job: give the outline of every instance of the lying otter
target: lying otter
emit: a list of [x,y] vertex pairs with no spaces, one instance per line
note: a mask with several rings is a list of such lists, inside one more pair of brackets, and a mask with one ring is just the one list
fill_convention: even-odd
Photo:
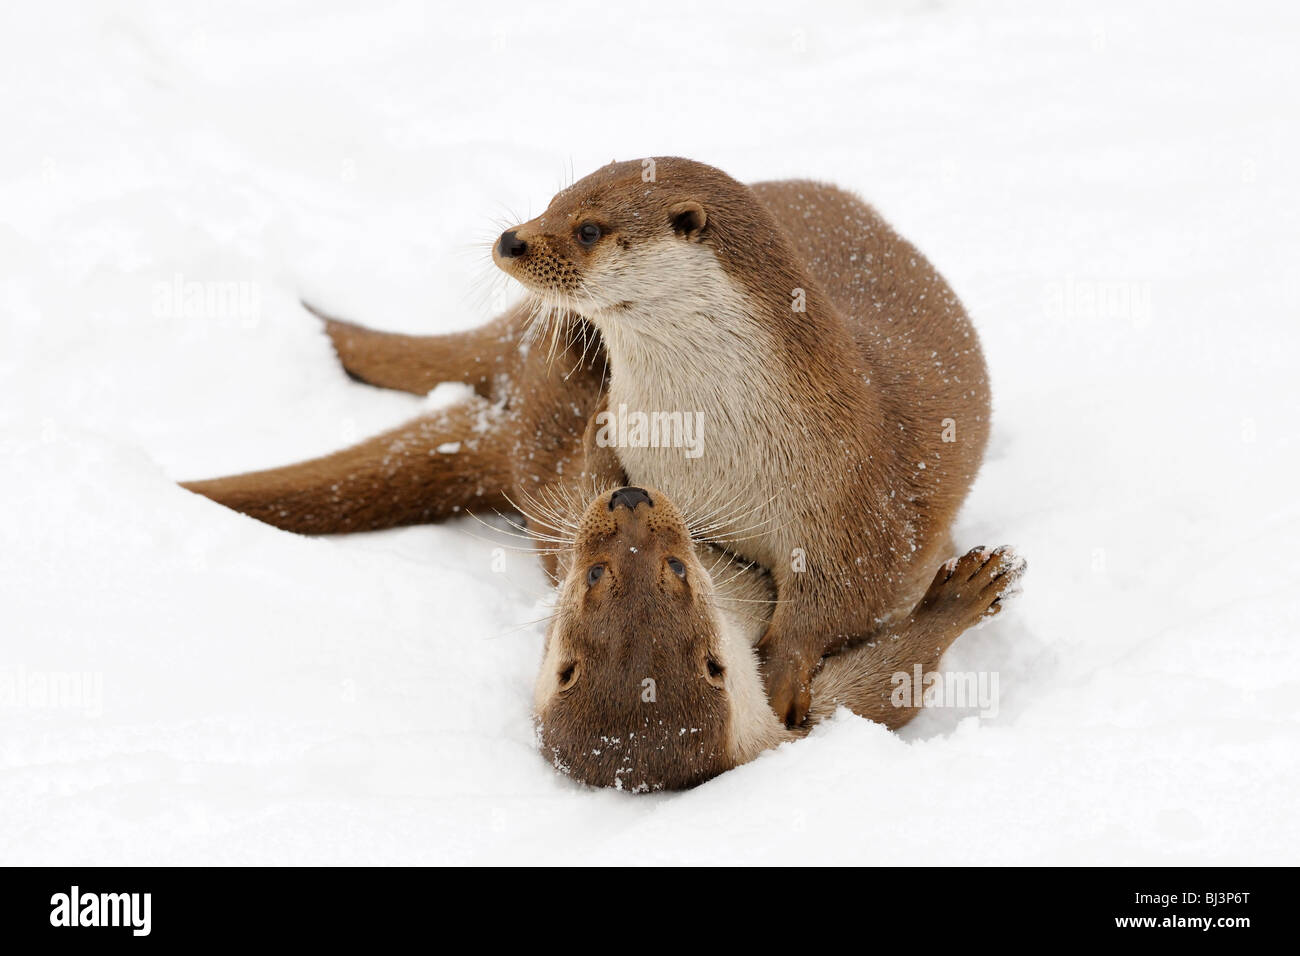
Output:
[[796,739],[840,705],[896,730],[918,713],[911,699],[896,700],[894,675],[933,671],[950,644],[972,624],[997,614],[1025,568],[1007,549],[975,549],[942,565],[918,605],[872,643],[851,647],[827,658],[811,682],[811,707],[806,725],[788,729],[768,706],[755,649],[773,608],[771,576],[691,537],[686,522],[666,495],[654,488],[625,487],[598,495],[579,517],[550,513],[540,521],[573,546],[563,552],[562,579],[534,695],[540,747],[557,769],[587,783],[640,791],[693,786],[787,740]]

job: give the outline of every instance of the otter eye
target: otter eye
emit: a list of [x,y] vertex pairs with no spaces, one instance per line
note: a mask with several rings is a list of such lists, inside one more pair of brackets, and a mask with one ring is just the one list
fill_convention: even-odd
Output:
[[679,577],[685,579],[686,569],[683,563],[678,559],[674,557],[668,557],[667,562],[670,569]]
[[595,243],[602,236],[602,231],[600,226],[592,222],[585,222],[579,226],[576,232],[579,240],[582,244],[589,246]]
[[722,679],[724,672],[724,668],[714,659],[710,657],[707,661],[706,665],[709,678],[716,681]]
[[587,573],[587,586],[591,587],[602,577],[605,569],[603,565],[598,564],[592,566]]
[[576,669],[576,663],[570,663],[567,667],[558,674],[560,689],[566,689],[573,681]]

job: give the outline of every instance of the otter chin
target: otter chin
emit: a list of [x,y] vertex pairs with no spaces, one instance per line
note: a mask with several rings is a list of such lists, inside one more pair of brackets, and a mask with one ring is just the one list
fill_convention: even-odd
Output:
[[976,549],[942,564],[920,603],[879,641],[855,645],[827,658],[813,678],[810,718],[805,726],[789,729],[769,705],[756,647],[769,622],[776,594],[768,573],[692,536],[688,522],[664,492],[648,487],[622,487],[596,496],[575,521],[571,551],[567,550],[534,697],[537,738],[542,753],[562,773],[583,783],[638,792],[693,787],[783,742],[798,739],[841,706],[894,729],[908,722],[920,708],[894,694],[894,674],[936,670],[940,656],[966,628],[1000,611],[1002,598],[1012,592],[1026,565],[1009,549]]

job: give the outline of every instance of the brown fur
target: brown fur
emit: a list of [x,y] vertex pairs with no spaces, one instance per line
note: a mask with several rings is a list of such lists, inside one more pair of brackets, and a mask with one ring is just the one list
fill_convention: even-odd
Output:
[[[653,504],[629,509],[609,505],[610,493],[599,495],[581,518],[548,639],[547,660],[554,662],[554,674],[544,671],[539,680],[538,732],[541,748],[559,770],[588,783],[640,789],[683,789],[733,766],[727,746],[729,715],[718,662],[717,628],[701,581],[703,570],[693,559],[694,543],[670,500],[650,488]],[[681,577],[668,565],[670,560],[691,564],[689,575]],[[593,567],[604,571],[595,582],[586,579]]]
[[[737,483],[711,537],[729,552],[770,569],[779,599],[763,643],[767,684],[776,713],[797,725],[809,708],[812,676],[825,654],[890,633],[891,623],[905,617],[948,545],[948,530],[979,466],[988,431],[987,375],[973,330],[954,294],[927,261],[859,199],[831,186],[799,181],[744,186],[717,170],[688,160],[659,159],[654,182],[644,182],[641,163],[612,164],[559,194],[543,216],[518,228],[530,251],[505,266],[544,300],[563,339],[549,358],[517,348],[531,313],[521,305],[476,332],[430,337],[395,336],[334,322],[327,327],[346,369],[375,384],[421,393],[443,378],[471,382],[476,402],[431,415],[332,456],[279,469],[188,484],[191,489],[287,530],[324,533],[436,520],[463,509],[526,501],[551,483],[597,488],[624,480],[661,488],[691,514],[716,510],[717,483],[702,469],[696,478],[643,456],[632,463],[624,449],[604,449],[588,463],[581,448],[608,389],[662,377],[682,382],[682,405],[707,411],[721,453],[709,464]],[[708,253],[692,263],[716,262],[741,294],[743,315],[721,309],[706,286],[676,290],[682,275],[663,275],[663,316],[695,319],[724,346],[704,349],[672,338],[642,352],[630,321],[641,307],[635,300],[600,301],[591,278],[611,254],[632,257],[654,244],[672,254],[687,246],[661,245],[667,239]],[[764,343],[759,358],[738,371],[718,365],[756,340]],[[573,231],[588,220],[600,223],[602,238],[588,248]],[[807,311],[791,312],[793,291],[804,290]],[[957,442],[940,438],[947,418],[956,422]],[[795,572],[790,554],[805,551],[808,569]],[[456,455],[436,452],[443,442],[462,442]],[[591,347],[594,327],[605,346]]]
[[[307,534],[339,533],[437,521],[461,511],[507,509],[565,476],[582,484],[582,435],[601,397],[604,355],[596,348],[584,358],[580,342],[565,343],[551,362],[525,357],[517,347],[530,313],[518,306],[480,330],[419,338],[372,331],[327,318],[327,329],[345,368],[356,378],[389,388],[422,393],[442,381],[466,381],[477,390],[472,401],[430,414],[334,454],[285,467],[183,484],[186,488],[279,528]],[[459,451],[446,455],[436,449],[447,443],[460,443]]]
[[945,650],[968,627],[997,614],[1025,568],[1007,549],[976,549],[943,565],[916,606],[874,641],[829,657],[812,680],[812,702],[807,726],[787,729],[767,705],[751,643],[760,635],[773,605],[770,577],[696,543],[672,501],[658,489],[646,488],[646,501],[631,508],[614,505],[616,492],[599,494],[578,516],[552,512],[546,520],[571,539],[539,677],[535,705],[540,749],[560,771],[588,784],[640,791],[689,787],[755,757],[764,750],[800,736],[841,706],[896,730],[919,712],[909,696],[900,704],[894,699],[895,674],[934,673]]

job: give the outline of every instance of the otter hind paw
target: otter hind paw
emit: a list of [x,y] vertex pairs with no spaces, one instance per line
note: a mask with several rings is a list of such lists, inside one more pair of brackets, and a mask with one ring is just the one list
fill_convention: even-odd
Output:
[[964,629],[998,614],[1006,602],[1020,593],[1019,583],[1027,568],[1027,562],[1008,546],[991,549],[980,546],[944,563],[940,568],[918,607],[919,612],[941,616],[950,623]]

